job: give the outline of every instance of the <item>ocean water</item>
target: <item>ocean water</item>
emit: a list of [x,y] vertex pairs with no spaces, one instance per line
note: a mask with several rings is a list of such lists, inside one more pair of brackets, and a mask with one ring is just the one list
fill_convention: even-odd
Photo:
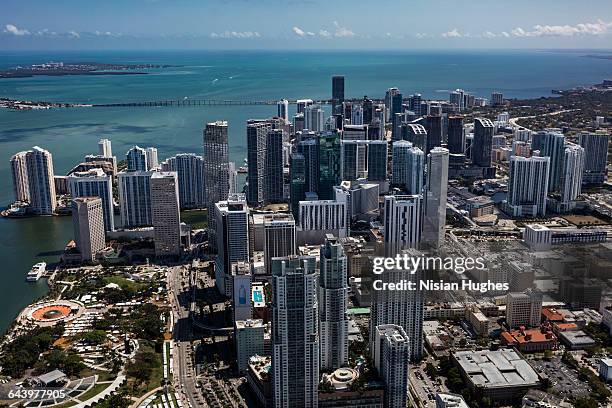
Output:
[[[132,64],[143,63],[175,65],[170,68],[149,70],[149,75],[40,77],[0,80],[0,97],[81,103],[104,103],[192,98],[197,99],[268,100],[307,98],[331,98],[331,75],[342,74],[346,77],[345,92],[347,97],[382,97],[388,87],[397,86],[404,94],[421,93],[426,98],[447,99],[449,90],[462,88],[479,96],[488,97],[493,90],[504,92],[505,97],[528,98],[550,95],[550,90],[597,83],[612,76],[612,61],[583,57],[587,52],[501,51],[391,51],[369,52],[341,51],[198,51],[106,52],[0,52],[0,69],[49,61],[119,63]],[[97,153],[97,141],[101,138],[111,139],[114,153],[120,160],[131,145],[158,147],[160,160],[179,152],[201,153],[202,130],[206,122],[220,119],[229,121],[230,158],[240,166],[246,152],[245,123],[247,119],[267,117],[276,114],[276,106],[202,106],[198,107],[118,108],[90,108],[25,111],[0,110],[0,205],[7,206],[13,198],[9,159],[15,153],[38,145],[52,152],[56,175],[65,174],[87,154]],[[0,252],[2,279],[0,286],[0,333],[8,326],[20,309],[47,291],[44,282],[25,284],[24,275],[31,265],[41,260],[54,261],[73,233],[70,218],[43,217],[24,220],[0,219]]]

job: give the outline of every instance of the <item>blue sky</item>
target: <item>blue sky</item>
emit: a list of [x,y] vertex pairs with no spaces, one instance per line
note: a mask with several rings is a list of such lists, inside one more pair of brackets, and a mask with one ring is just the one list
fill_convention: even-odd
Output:
[[462,1],[440,0],[142,0],[0,0],[0,50],[85,49],[238,49],[253,48],[286,49],[334,49],[523,48],[612,48],[612,2],[608,0],[590,0],[583,2],[563,0],[466,0]]

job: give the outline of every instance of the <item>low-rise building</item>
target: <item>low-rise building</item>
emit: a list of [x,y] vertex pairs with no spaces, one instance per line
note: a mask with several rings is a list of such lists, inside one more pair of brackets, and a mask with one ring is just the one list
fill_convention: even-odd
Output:
[[542,352],[546,350],[553,350],[557,348],[558,343],[556,337],[550,329],[542,327],[544,328],[527,330],[523,329],[506,332],[502,332],[500,338],[501,344],[506,346],[515,347],[522,353],[527,353]]
[[612,379],[612,359],[608,358],[600,360],[599,371],[599,375],[602,380],[606,382],[610,382]]
[[436,408],[469,408],[469,405],[465,401],[461,395],[455,394],[448,394],[438,393],[435,398],[436,404]]
[[595,346],[596,344],[595,340],[589,336],[582,330],[577,330],[575,331],[564,331],[559,333],[559,338],[562,343],[570,350],[574,350],[583,349]]

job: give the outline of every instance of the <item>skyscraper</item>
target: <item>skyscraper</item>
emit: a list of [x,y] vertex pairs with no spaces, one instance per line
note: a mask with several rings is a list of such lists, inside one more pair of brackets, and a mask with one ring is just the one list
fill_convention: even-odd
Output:
[[363,123],[367,125],[368,125],[372,122],[373,116],[373,101],[366,96],[365,95],[362,101],[363,117]]
[[[228,165],[229,161],[228,150],[228,125],[226,121],[218,121],[207,123],[203,133],[203,150],[204,172],[204,196],[208,212],[209,222],[214,219],[213,214],[215,202],[216,203],[227,199],[229,192],[229,172]],[[214,225],[209,225],[209,228],[214,229]]]
[[563,134],[557,131],[551,130],[545,130],[547,131],[538,132],[533,135],[532,149],[540,151],[539,156],[550,158],[550,168],[548,186],[548,192],[560,191],[561,187],[561,179],[563,174],[565,149],[565,138]]
[[448,130],[447,143],[450,154],[461,154],[465,152],[465,136],[463,126],[463,117],[457,116],[452,116],[448,118]]
[[264,203],[277,203],[283,201],[284,196],[283,169],[283,137],[284,133],[282,129],[271,129],[267,131],[266,140],[265,162],[264,175]]
[[132,228],[152,225],[151,211],[150,186],[150,181],[152,172],[136,171],[130,172],[122,172],[118,173],[118,184],[120,211],[123,228]]
[[29,195],[29,202],[31,210],[34,214],[43,215],[50,215],[54,213],[57,205],[54,178],[53,162],[51,153],[35,145],[33,149],[27,152],[26,157],[27,174]]
[[139,146],[135,146],[128,150],[126,155],[127,163],[127,171],[149,171],[149,166],[147,160],[147,151]]
[[309,238],[305,241],[314,243],[318,242],[322,242],[325,233],[332,233],[339,237],[347,237],[349,222],[347,210],[347,203],[333,200],[308,200],[299,202],[299,214],[300,236]]
[[389,195],[384,197],[385,202],[384,211],[384,237],[385,247],[392,252],[396,252],[404,248],[417,248],[421,240],[421,216],[423,195],[418,195]]
[[153,147],[147,147],[146,149],[147,163],[147,170],[153,170],[157,168],[159,164],[157,148]]
[[229,297],[232,295],[230,282],[230,271],[231,265],[236,262],[249,262],[249,220],[248,222],[249,211],[244,194],[234,194],[229,196],[226,200],[215,203],[216,234],[215,235],[217,242],[216,246],[218,255],[215,264],[215,273],[216,285],[219,291]]
[[368,143],[367,168],[367,179],[374,182],[387,181],[388,152],[388,145],[386,140],[373,140]]
[[305,168],[304,167],[305,175],[305,192],[317,192],[319,185],[319,141],[317,137],[299,141],[297,147],[297,151],[304,156]]
[[574,208],[576,198],[580,195],[582,186],[583,175],[585,163],[585,150],[580,146],[574,144],[570,144],[565,148],[564,157],[564,166],[563,173],[561,177],[561,211],[568,211]]
[[98,143],[99,151],[99,155],[103,157],[113,157],[112,152],[112,148],[111,141],[105,138],[100,140]]
[[494,106],[501,106],[504,104],[504,100],[503,95],[501,92],[492,92],[491,97],[491,105]]
[[602,184],[606,181],[607,175],[607,160],[609,140],[610,136],[606,133],[581,133],[579,136],[578,142],[585,150],[585,159],[584,176],[583,180],[585,184]]
[[346,180],[350,181],[365,177],[367,169],[367,147],[368,141],[364,140],[341,140],[341,180]]
[[[282,157],[282,134],[279,128],[280,124],[278,120],[274,119],[270,119],[254,120],[252,119],[247,121],[247,159],[248,163],[247,182],[247,201],[249,205],[257,207],[263,205],[266,201],[266,176],[267,166],[268,146],[273,149],[271,152],[273,158],[279,161],[279,163],[273,163],[274,171],[278,171],[278,165],[282,166],[283,162]],[[270,182],[279,182],[273,174]],[[279,175],[282,177],[282,170]],[[272,131],[271,136],[268,134]]]
[[423,180],[424,170],[424,153],[419,148],[415,147],[408,141],[402,140],[393,143],[392,154],[392,184],[405,189],[407,194],[421,194],[424,184]]
[[30,200],[28,174],[27,161],[26,161],[28,152],[23,151],[16,154],[11,158],[10,162],[12,175],[14,196],[16,201],[29,202]]
[[320,105],[309,105],[304,108],[304,120],[305,118],[304,128],[310,130],[317,132],[324,130],[325,120],[325,113]]
[[316,407],[318,403],[319,358],[318,306],[317,297],[318,275],[316,268],[316,258],[308,256],[293,256],[281,258],[274,258],[272,266],[272,289],[273,293],[272,310],[272,387],[274,408]]
[[72,215],[75,243],[83,261],[94,261],[97,253],[105,248],[105,237],[102,200],[98,197],[77,197],[72,202]]
[[347,259],[342,246],[333,235],[328,235],[320,250],[320,287],[319,291],[320,331],[321,369],[332,370],[345,366],[348,362],[348,319],[346,313],[348,302],[348,292]]
[[508,293],[506,297],[506,322],[510,328],[517,328],[521,326],[530,327],[538,327],[541,321],[542,303],[542,293],[536,290],[528,289],[524,292],[520,293]]
[[266,270],[266,274],[271,274],[272,259],[276,257],[283,257],[297,254],[296,229],[296,225],[295,220],[291,214],[275,213],[277,214],[266,214],[264,217],[264,265]]
[[104,173],[103,169],[95,168],[88,171],[82,172],[75,172],[67,176],[67,180],[68,190],[73,198],[80,197],[97,197],[101,198],[103,211],[105,231],[114,231],[113,189],[111,176]]
[[374,339],[372,343],[372,354],[374,365],[385,384],[385,389],[384,408],[405,408],[407,405],[409,380],[410,346],[410,341],[403,328],[398,325],[388,324],[384,324],[375,327]]
[[277,104],[277,116],[282,119],[285,123],[286,124],[290,123],[289,120],[289,115],[288,108],[289,104],[287,99],[281,99]]
[[448,180],[449,158],[449,151],[441,147],[434,147],[427,157],[427,180],[424,197],[425,197],[425,216],[423,220],[423,234],[422,239],[424,244],[433,249],[437,249],[444,243]]
[[546,200],[548,188],[548,183],[550,167],[550,158],[536,156],[528,158],[517,156],[510,157],[509,170],[509,176],[507,200],[505,204],[506,211],[516,217],[533,217],[544,216],[546,212]]
[[334,75],[332,78],[332,115],[342,114],[342,107],[344,102],[345,94],[345,80],[344,76],[340,75]]
[[177,172],[153,172],[150,179],[151,203],[151,213],[154,235],[155,253],[156,257],[175,256],[179,256],[181,251],[180,226],[180,211]]
[[177,172],[179,192],[179,201],[181,209],[199,208],[203,208],[205,204],[204,195],[204,182],[203,178],[204,168],[203,157],[192,153],[182,153],[171,157],[162,163],[161,168],[162,171],[172,171]]
[[402,140],[406,140],[412,143],[416,147],[424,152],[427,148],[427,139],[428,137],[427,132],[424,126],[419,124],[411,123],[407,123],[402,125]]
[[319,140],[319,155],[318,159],[319,167],[319,182],[317,191],[320,199],[333,199],[333,187],[339,184],[340,180],[340,137],[338,133],[334,132],[329,132],[320,135]]
[[427,115],[425,122],[425,127],[427,131],[427,142],[426,149],[423,153],[427,154],[435,147],[441,146],[443,136],[442,115]]
[[300,153],[292,153],[290,157],[290,201],[291,211],[296,220],[299,215],[299,202],[305,199],[306,187],[306,165],[304,155]]
[[484,118],[476,118],[474,121],[474,139],[471,148],[472,160],[475,165],[483,167],[491,167],[492,158],[491,158],[493,134],[494,132],[494,125],[491,120]]

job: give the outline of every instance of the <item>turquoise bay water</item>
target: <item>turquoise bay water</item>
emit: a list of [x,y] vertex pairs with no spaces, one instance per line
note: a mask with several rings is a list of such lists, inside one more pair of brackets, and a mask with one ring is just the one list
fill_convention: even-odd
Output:
[[[0,53],[0,68],[51,61],[79,62],[172,64],[173,68],[150,70],[150,75],[49,77],[0,80],[0,97],[53,101],[93,103],[191,98],[253,100],[289,98],[330,98],[332,74],[346,75],[346,97],[382,97],[387,87],[398,86],[405,95],[417,92],[428,98],[448,99],[448,90],[461,88],[487,98],[493,90],[503,91],[506,97],[526,98],[550,95],[550,90],[597,83],[612,76],[612,61],[582,57],[581,53],[464,51],[458,52],[382,52],[315,52],[264,51],[222,52],[195,51],[183,52],[123,52]],[[9,160],[14,153],[38,145],[52,152],[56,175],[64,174],[87,154],[97,152],[97,141],[103,137],[112,140],[114,154],[121,159],[131,145],[158,147],[160,160],[178,152],[200,152],[203,125],[208,121],[223,119],[229,121],[230,158],[241,165],[246,150],[245,123],[246,119],[267,117],[276,113],[276,106],[209,106],[173,108],[93,108],[34,111],[0,111],[0,205],[7,206],[13,199]],[[70,218],[43,217],[23,220],[0,219],[0,258],[2,262],[2,283],[0,287],[0,333],[8,326],[19,310],[46,291],[45,283],[25,284],[24,275],[33,263],[43,260],[56,261],[59,252],[73,235]]]

